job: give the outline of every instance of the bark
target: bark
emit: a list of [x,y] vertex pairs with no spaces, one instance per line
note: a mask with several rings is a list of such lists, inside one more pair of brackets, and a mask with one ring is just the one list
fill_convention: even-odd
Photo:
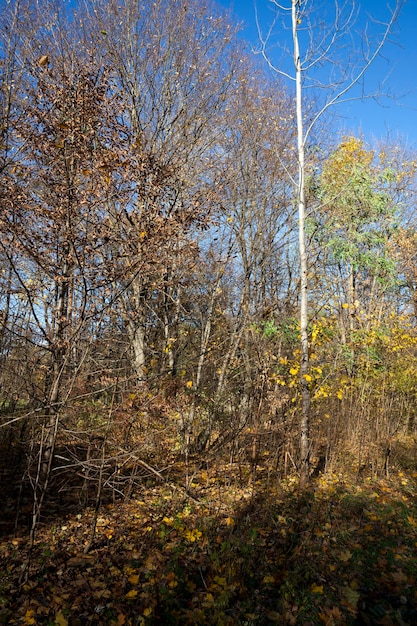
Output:
[[305,219],[305,160],[303,118],[302,93],[302,70],[299,50],[298,31],[297,27],[298,21],[298,10],[299,4],[298,0],[292,0],[292,23],[294,54],[294,60],[296,80],[296,113],[297,135],[298,165],[298,188],[297,192],[299,229],[300,284],[300,346],[301,350],[300,369],[300,380],[302,400],[300,450],[300,487],[304,488],[308,483],[310,470],[310,442],[309,438],[310,428],[310,412],[311,398],[309,384],[307,379],[309,371],[308,309],[308,264],[306,246]]
[[142,323],[129,323],[129,332],[133,355],[133,367],[137,378],[139,382],[143,381],[145,377],[145,325]]

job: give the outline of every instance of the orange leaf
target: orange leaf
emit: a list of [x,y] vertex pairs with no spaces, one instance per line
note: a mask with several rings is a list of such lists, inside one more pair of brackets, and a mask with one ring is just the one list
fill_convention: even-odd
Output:
[[132,574],[128,579],[129,583],[133,585],[137,585],[139,581],[139,575],[137,574]]

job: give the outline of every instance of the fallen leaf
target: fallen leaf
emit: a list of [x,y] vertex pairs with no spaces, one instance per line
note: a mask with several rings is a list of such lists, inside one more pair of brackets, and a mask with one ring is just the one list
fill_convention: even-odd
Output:
[[359,592],[349,586],[345,586],[341,590],[343,598],[342,601],[352,612],[356,612],[358,603],[360,598]]
[[93,556],[84,555],[81,555],[70,558],[67,562],[67,567],[75,568],[78,567],[86,567],[91,564],[94,560]]
[[273,576],[269,575],[265,575],[262,581],[265,584],[269,584],[274,583],[275,580]]
[[68,626],[68,621],[62,612],[63,611],[58,611],[55,616],[55,625],[58,626]]
[[36,621],[34,617],[35,611],[31,609],[30,609],[26,611],[24,618],[23,624],[28,625],[32,625],[36,624]]
[[[269,621],[274,622],[279,622],[282,618],[282,616],[278,613],[274,611],[269,611],[266,615]],[[254,616],[255,618],[256,620],[256,616]]]
[[139,575],[137,574],[132,574],[128,579],[129,583],[133,585],[137,585],[139,581]]
[[391,575],[394,581],[400,584],[403,583],[407,582],[408,578],[406,574],[401,570],[400,570],[393,572]]

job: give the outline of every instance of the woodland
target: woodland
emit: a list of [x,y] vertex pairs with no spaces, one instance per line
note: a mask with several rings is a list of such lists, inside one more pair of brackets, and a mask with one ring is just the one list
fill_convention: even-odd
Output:
[[[209,0],[87,0],[68,4],[46,0],[1,1],[0,31],[0,624],[148,626],[175,624],[258,625],[417,624],[417,232],[416,228],[417,154],[405,141],[339,134],[328,117],[322,116],[305,141],[305,237],[308,266],[308,362],[304,361],[300,322],[299,222],[296,187],[299,166],[295,100],[286,82],[242,40],[234,17]],[[304,121],[315,120],[321,104],[308,94],[304,98]],[[303,427],[308,394],[308,433]]]

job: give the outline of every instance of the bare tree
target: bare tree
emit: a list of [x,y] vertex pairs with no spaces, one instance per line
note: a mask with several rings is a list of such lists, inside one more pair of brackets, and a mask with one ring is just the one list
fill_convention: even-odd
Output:
[[[85,27],[94,41],[100,40],[103,49],[110,58],[115,89],[123,94],[123,124],[131,139],[131,155],[136,154],[143,164],[139,187],[135,190],[132,178],[132,202],[118,210],[123,219],[117,219],[118,229],[125,229],[124,245],[140,262],[125,275],[123,300],[126,321],[131,342],[134,368],[139,381],[145,379],[148,327],[151,319],[157,320],[164,335],[169,370],[175,371],[172,346],[174,342],[182,291],[178,284],[178,257],[193,248],[193,244],[185,245],[197,228],[207,225],[220,198],[215,185],[219,178],[222,164],[217,148],[224,133],[225,111],[241,69],[239,47],[234,40],[236,29],[231,24],[229,18],[210,2],[201,3],[190,0],[178,2],[144,2],[105,0],[85,2]],[[164,294],[162,298],[155,297],[158,291]]]

